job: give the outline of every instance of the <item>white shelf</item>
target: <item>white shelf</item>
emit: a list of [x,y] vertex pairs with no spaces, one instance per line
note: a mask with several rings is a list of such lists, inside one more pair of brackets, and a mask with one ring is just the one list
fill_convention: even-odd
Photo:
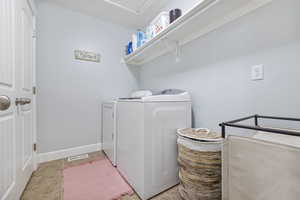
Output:
[[266,4],[271,2],[273,0],[203,0],[188,11],[155,37],[129,55],[125,56],[123,59],[126,64],[133,65],[141,65],[146,63],[173,50],[174,52],[174,45],[176,41],[181,46],[198,38],[240,17],[245,15]]

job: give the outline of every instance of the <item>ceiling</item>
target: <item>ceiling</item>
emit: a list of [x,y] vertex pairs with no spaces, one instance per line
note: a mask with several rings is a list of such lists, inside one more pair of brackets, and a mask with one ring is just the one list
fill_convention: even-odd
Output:
[[146,26],[161,10],[165,6],[167,2],[172,0],[51,0],[51,2],[58,4],[62,6],[70,9],[76,11],[92,16],[99,17],[106,20],[132,28],[142,28]]

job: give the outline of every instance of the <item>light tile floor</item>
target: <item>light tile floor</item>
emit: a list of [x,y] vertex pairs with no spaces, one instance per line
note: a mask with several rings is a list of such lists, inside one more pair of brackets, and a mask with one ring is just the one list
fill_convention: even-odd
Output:
[[[90,154],[88,159],[69,162],[65,159],[64,159],[43,163],[40,165],[36,172],[34,172],[20,200],[63,200],[63,168],[68,167],[75,166],[95,160],[105,156],[102,152],[95,152]],[[181,200],[181,199],[177,191],[177,187],[174,187],[169,190],[151,199],[154,200]],[[140,198],[135,194],[131,196],[124,196],[121,200],[140,200]]]

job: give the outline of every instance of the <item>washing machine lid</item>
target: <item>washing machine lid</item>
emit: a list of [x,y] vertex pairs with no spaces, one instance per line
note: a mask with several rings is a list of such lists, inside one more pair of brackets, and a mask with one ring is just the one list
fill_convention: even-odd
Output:
[[102,104],[116,104],[117,102],[117,100],[110,100],[106,101],[103,101]]
[[174,89],[167,89],[169,90],[164,90],[155,94],[148,96],[141,97],[137,98],[120,98],[119,101],[123,101],[140,102],[178,102],[191,101],[191,98],[189,93],[185,91]]
[[162,94],[154,95],[142,98],[142,99],[144,102],[161,101],[171,102],[176,101],[191,101],[191,98],[188,92],[181,92],[183,93],[173,94]]

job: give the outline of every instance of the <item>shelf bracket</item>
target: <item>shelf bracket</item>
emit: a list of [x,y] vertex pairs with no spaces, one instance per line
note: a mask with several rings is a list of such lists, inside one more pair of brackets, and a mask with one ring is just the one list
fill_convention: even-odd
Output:
[[120,64],[126,64],[126,63],[124,59],[123,57],[120,61]]
[[177,64],[180,60],[181,54],[181,49],[180,42],[176,40],[172,40],[167,38],[163,38],[165,39],[162,39],[162,42],[165,44],[166,48],[170,50],[171,51],[175,50],[174,51],[175,57],[175,61]]
[[175,56],[175,61],[176,63],[180,62],[181,52],[181,48],[179,42],[180,41],[176,41],[175,54],[176,58]]

